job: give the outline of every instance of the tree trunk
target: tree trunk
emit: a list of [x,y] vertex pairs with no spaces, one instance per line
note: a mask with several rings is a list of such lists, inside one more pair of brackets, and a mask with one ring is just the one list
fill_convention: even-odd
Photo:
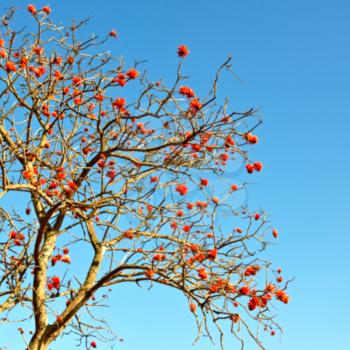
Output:
[[47,350],[50,343],[49,338],[48,340],[46,336],[37,337],[35,335],[31,340],[28,346],[27,350]]

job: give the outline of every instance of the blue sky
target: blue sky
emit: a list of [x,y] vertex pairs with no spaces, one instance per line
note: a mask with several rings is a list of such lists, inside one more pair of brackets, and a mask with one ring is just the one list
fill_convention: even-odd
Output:
[[[349,45],[350,23],[350,3],[345,0],[324,1],[224,0],[214,2],[209,0],[177,1],[156,0],[142,1],[120,1],[63,0],[51,2],[53,19],[67,23],[74,18],[92,17],[85,31],[105,34],[113,27],[119,32],[119,39],[113,43],[113,53],[123,55],[130,64],[135,59],[148,59],[147,68],[150,75],[170,77],[175,70],[177,45],[186,43],[191,51],[185,69],[192,76],[191,82],[196,91],[205,91],[218,65],[231,53],[233,58],[235,72],[245,83],[225,78],[221,86],[221,94],[229,96],[237,108],[259,107],[264,123],[257,132],[261,141],[255,152],[257,157],[264,162],[265,168],[255,184],[250,187],[248,201],[251,206],[261,206],[271,213],[273,222],[280,232],[279,242],[269,252],[270,259],[286,271],[285,276],[296,278],[290,288],[291,301],[289,306],[279,305],[280,321],[285,331],[282,338],[265,339],[268,350],[347,349],[350,324],[348,317],[350,310],[347,293],[350,286],[349,261],[349,182],[350,160],[349,153],[350,111],[350,49]],[[217,349],[204,340],[193,348],[191,344],[195,336],[195,322],[188,311],[185,299],[175,293],[158,287],[150,292],[131,287],[120,287],[114,292],[113,306],[108,312],[113,321],[114,329],[126,340],[117,347],[126,350],[190,350],[209,350]],[[238,347],[226,337],[226,350],[234,350]],[[1,4],[2,8],[12,5],[13,1],[4,0]],[[59,341],[59,345],[71,348],[67,342]],[[16,5],[25,6],[28,2],[16,1]],[[36,1],[38,7],[47,3]],[[0,328],[0,339],[4,337]],[[21,348],[15,346],[9,350]]]

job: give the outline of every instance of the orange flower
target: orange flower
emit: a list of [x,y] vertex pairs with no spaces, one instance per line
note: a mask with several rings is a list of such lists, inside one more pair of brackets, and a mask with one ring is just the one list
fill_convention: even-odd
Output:
[[200,180],[200,184],[203,186],[208,186],[209,181],[207,180],[209,179],[203,178],[201,179]]
[[253,173],[253,172],[255,169],[254,165],[250,164],[246,164],[246,166],[245,166],[247,171],[249,174]]
[[260,162],[255,162],[254,165],[253,164],[255,170],[258,171],[258,172],[262,170],[263,166],[264,165]]
[[190,306],[190,310],[192,313],[196,313],[197,306],[195,305],[197,304],[191,303]]
[[118,108],[119,109],[125,108],[124,107],[126,104],[126,100],[123,98],[118,98],[112,102],[112,104],[113,106]]
[[71,263],[71,260],[69,255],[64,255],[61,259],[62,262],[69,264]]
[[179,193],[181,196],[182,194],[182,196],[187,194],[188,190],[187,186],[184,184],[179,184],[178,186],[177,184],[175,191]]
[[248,286],[244,286],[240,288],[239,292],[243,295],[248,295],[250,292],[250,288]]
[[116,30],[112,30],[109,32],[109,36],[116,38],[117,38],[117,34]]
[[136,69],[132,68],[128,70],[126,74],[130,79],[136,79],[139,75],[140,74]]
[[16,72],[17,69],[15,63],[11,61],[6,62],[6,66],[5,64],[7,72]]
[[258,138],[257,136],[250,133],[248,133],[244,135],[244,137],[248,143],[254,144],[258,143]]
[[202,108],[202,103],[201,105],[200,101],[197,98],[193,99],[190,103],[190,108],[196,112],[200,109]]
[[44,6],[42,9],[42,11],[48,15],[50,14],[52,10],[51,9],[49,6]]
[[179,57],[186,57],[188,55],[190,51],[188,49],[186,45],[180,45],[178,48],[177,53]]
[[215,260],[215,259],[217,255],[217,249],[215,248],[213,249],[208,251],[208,259],[211,260]]
[[193,98],[195,94],[194,95],[194,91],[190,88],[186,86],[181,86],[179,89],[179,93],[182,95],[184,95],[188,97],[189,98]]
[[238,185],[234,184],[232,185],[231,185],[230,189],[233,191],[237,191],[238,189]]
[[282,290],[277,290],[275,293],[276,298],[286,304],[287,304],[289,300],[289,296]]
[[34,14],[32,15],[36,14],[37,10],[35,6],[32,4],[31,4],[27,6],[27,10],[32,14]]

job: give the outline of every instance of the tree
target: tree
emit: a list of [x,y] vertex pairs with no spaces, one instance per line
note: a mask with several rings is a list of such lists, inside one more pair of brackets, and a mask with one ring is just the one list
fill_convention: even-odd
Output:
[[271,304],[274,300],[289,303],[279,270],[271,269],[271,264],[259,255],[279,233],[270,225],[266,211],[249,211],[246,206],[234,209],[229,200],[245,189],[246,184],[238,185],[228,181],[224,175],[232,162],[243,162],[247,175],[262,171],[262,162],[250,159],[248,149],[259,141],[253,130],[261,123],[253,108],[243,112],[231,111],[228,100],[219,104],[216,91],[223,71],[231,72],[230,56],[217,70],[207,97],[199,97],[192,88],[185,85],[182,67],[190,51],[184,44],[178,47],[179,64],[173,84],[167,86],[163,80],[153,82],[140,70],[141,62],[136,62],[132,68],[101,49],[107,39],[116,39],[117,33],[113,30],[101,41],[96,35],[85,40],[79,39],[79,30],[86,22],[75,23],[69,28],[58,26],[50,20],[51,9],[47,6],[38,11],[33,4],[26,8],[33,20],[33,28],[17,30],[12,28],[16,10],[10,9],[2,18],[2,30],[0,40],[1,97],[0,131],[1,153],[1,221],[0,310],[3,321],[10,320],[12,313],[19,309],[28,316],[30,333],[22,324],[19,331],[28,350],[44,350],[61,335],[72,332],[86,348],[96,348],[99,341],[114,338],[106,323],[95,316],[95,308],[105,301],[113,286],[121,283],[160,284],[176,289],[186,297],[198,326],[198,335],[209,335],[214,324],[222,335],[221,323],[228,322],[235,337],[244,344],[239,332],[241,327],[264,349],[258,333],[253,330],[256,325],[273,335],[279,329]]

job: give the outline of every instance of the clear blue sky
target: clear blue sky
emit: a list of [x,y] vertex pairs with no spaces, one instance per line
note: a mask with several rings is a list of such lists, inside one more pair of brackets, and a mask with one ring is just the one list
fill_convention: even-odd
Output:
[[[286,276],[296,278],[289,291],[291,298],[290,306],[279,305],[280,321],[286,331],[281,338],[267,339],[266,345],[269,350],[345,350],[350,348],[348,337],[350,330],[348,292],[350,287],[349,260],[350,230],[349,181],[350,79],[350,3],[346,0],[283,0],[223,0],[219,1],[199,0],[100,1],[82,0],[51,1],[54,19],[67,23],[73,18],[91,17],[91,24],[84,30],[104,34],[114,27],[119,32],[119,40],[113,43],[113,52],[121,54],[131,63],[135,59],[149,59],[147,66],[150,75],[156,77],[163,75],[170,77],[176,62],[175,48],[182,43],[187,44],[191,51],[185,70],[192,75],[192,85],[196,90],[205,89],[215,70],[229,52],[234,57],[234,70],[245,83],[224,79],[221,92],[228,95],[238,107],[260,107],[265,122],[258,132],[261,141],[255,156],[264,162],[265,168],[255,185],[251,186],[248,201],[251,206],[262,206],[273,215],[273,221],[280,231],[280,241],[270,250],[269,257],[286,271]],[[212,350],[217,348],[204,341],[193,347],[191,343],[195,336],[195,323],[189,312],[184,298],[173,292],[158,288],[150,292],[131,287],[119,288],[114,292],[113,307],[108,311],[117,333],[126,340],[116,348],[128,350]],[[2,0],[2,8],[14,3],[23,6],[28,2]],[[226,350],[234,350],[238,348],[226,337]],[[72,348],[66,341],[52,349]],[[38,7],[47,3],[42,1],[34,2]],[[0,339],[5,337],[0,328]],[[22,348],[14,345],[10,350]]]

